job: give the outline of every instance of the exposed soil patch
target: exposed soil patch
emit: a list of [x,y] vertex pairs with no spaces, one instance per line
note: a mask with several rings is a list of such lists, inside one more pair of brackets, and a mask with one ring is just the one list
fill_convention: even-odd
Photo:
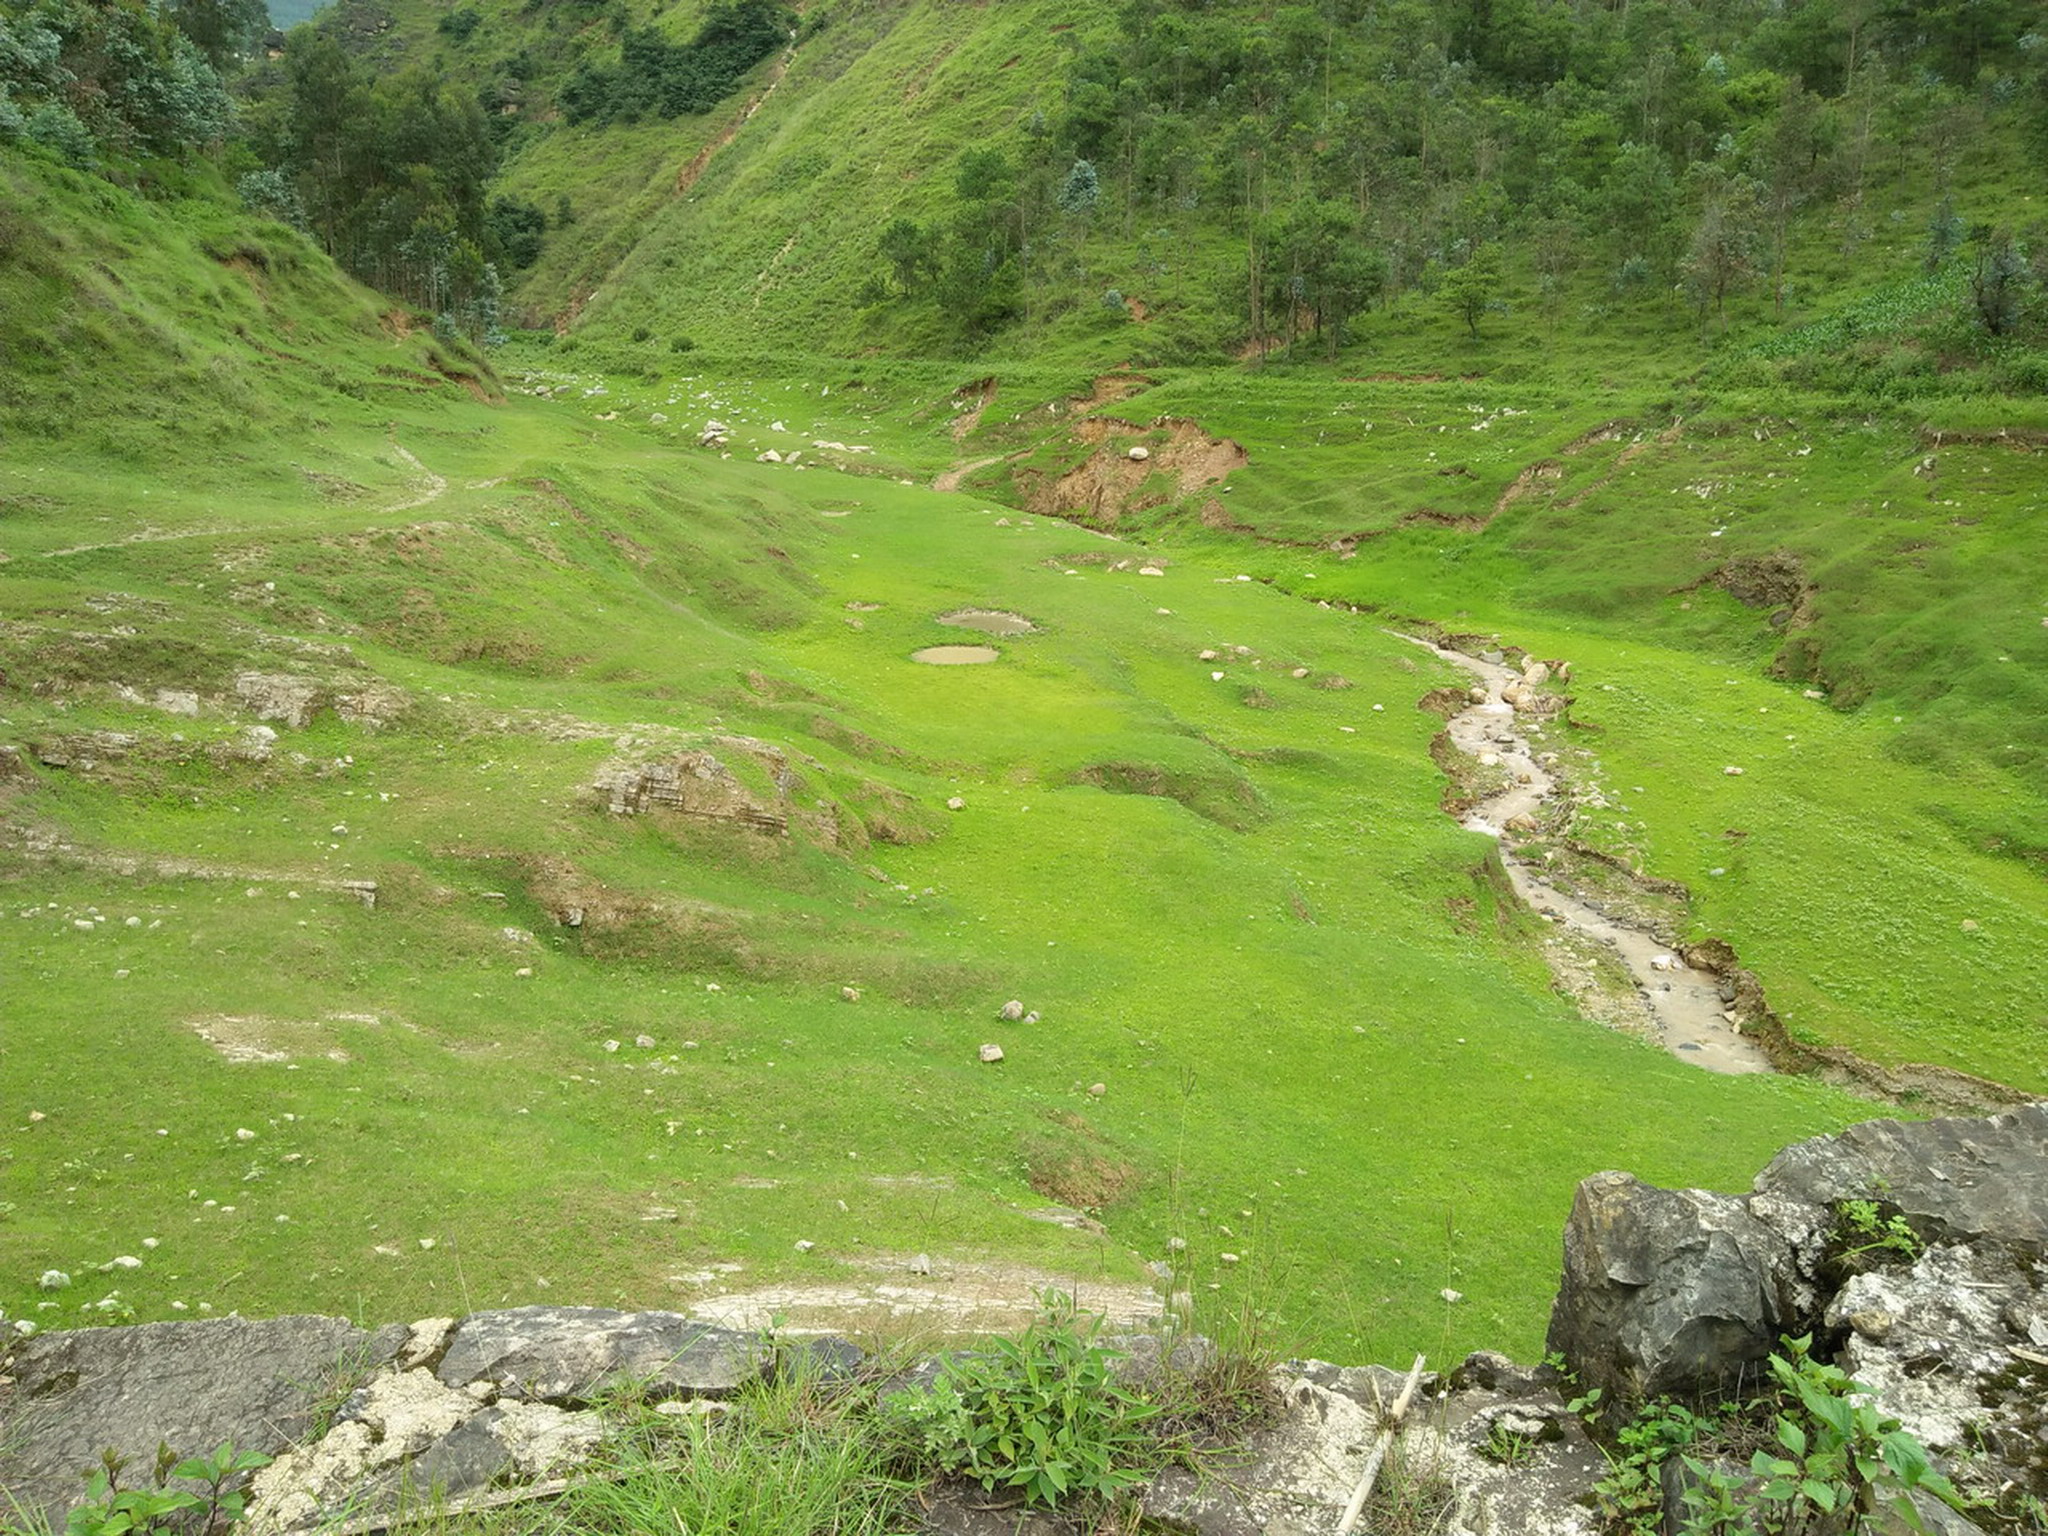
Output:
[[924,648],[912,653],[911,660],[928,665],[945,666],[977,665],[991,663],[999,659],[1000,652],[994,647],[966,645],[942,645]]
[[1072,398],[1069,403],[1071,408],[1078,411],[1089,412],[1134,396],[1152,387],[1156,381],[1144,374],[1118,372],[1098,376],[1094,381],[1089,395]]
[[256,1016],[216,1015],[190,1021],[191,1030],[228,1062],[239,1064],[281,1064],[318,1055],[338,1063],[350,1060],[348,1053],[335,1044],[331,1032],[318,1022],[277,1020]]
[[1102,1317],[1109,1332],[1139,1328],[1163,1316],[1163,1298],[1148,1286],[1104,1280],[1098,1272],[1066,1273],[981,1259],[955,1259],[942,1255],[890,1255],[849,1260],[856,1273],[838,1281],[730,1290],[730,1273],[670,1277],[679,1287],[691,1291],[690,1314],[724,1327],[753,1330],[772,1327],[798,1334],[842,1333],[858,1338],[943,1338],[1018,1332],[1043,1313],[1043,1293],[1048,1289],[1071,1295],[1081,1312]]
[[951,421],[949,430],[956,441],[963,439],[979,427],[986,409],[995,400],[1000,383],[995,376],[989,376],[966,386],[955,394],[955,399],[970,403]]
[[950,627],[969,629],[992,635],[1009,636],[1036,632],[1037,626],[1023,616],[1006,611],[974,609],[964,609],[939,616],[935,622]]
[[[1021,466],[1015,477],[1019,499],[1030,512],[1076,520],[1102,529],[1114,528],[1124,516],[1187,497],[1219,484],[1250,461],[1246,449],[1231,439],[1210,437],[1195,421],[1166,417],[1147,426],[1100,416],[1076,424],[1074,441],[1095,448],[1082,462],[1056,476]],[[1143,448],[1143,458],[1131,458],[1132,448]]]

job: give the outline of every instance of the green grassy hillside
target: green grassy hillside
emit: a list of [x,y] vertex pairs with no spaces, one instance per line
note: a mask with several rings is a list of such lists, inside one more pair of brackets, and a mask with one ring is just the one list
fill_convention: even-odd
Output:
[[[309,235],[249,216],[224,183],[288,135],[257,71],[246,146],[86,174],[28,146],[0,149],[0,969],[10,1000],[0,1047],[0,1311],[39,1324],[312,1309],[385,1320],[538,1299],[686,1306],[724,1289],[899,1277],[922,1256],[1086,1288],[1171,1271],[1205,1327],[1263,1324],[1280,1344],[1353,1359],[1538,1347],[1571,1188],[1603,1166],[1662,1182],[1738,1187],[1782,1144],[1886,1109],[1807,1076],[1715,1077],[1581,1016],[1554,981],[1550,927],[1508,899],[1495,845],[1451,820],[1430,695],[1462,679],[1396,634],[1431,627],[1573,663],[1570,717],[1546,729],[1580,809],[1550,850],[1653,876],[1670,938],[1726,940],[1798,1041],[2048,1092],[2038,957],[2048,936],[2048,651],[2032,279],[2008,335],[1970,320],[2002,228],[2022,223],[2020,66],[1993,49],[1963,85],[1825,102],[1865,159],[1804,199],[1729,303],[1702,302],[1694,258],[1573,227],[1565,256],[1527,219],[1577,168],[1606,188],[1627,132],[1707,167],[1673,205],[1706,207],[1717,162],[1757,174],[1786,80],[1758,80],[1719,10],[1674,42],[1684,105],[1623,121],[1633,41],[1584,10],[1580,138],[1537,152],[1559,95],[1458,66],[1410,101],[1446,18],[1390,9],[1349,53],[1292,7],[1266,18],[1288,92],[1248,99],[1263,62],[1160,115],[1174,57],[1154,7],[1070,25],[1055,7],[821,3],[710,112],[601,124],[560,116],[568,81],[692,39],[711,9],[338,8],[378,114],[417,99],[504,152],[487,190],[549,217],[508,305],[552,326],[486,358],[342,275]],[[1341,169],[1343,103],[1456,113],[1377,127],[1406,179],[1362,182],[1356,236],[1388,264],[1330,356],[1343,273],[1306,238]],[[445,294],[460,209],[484,207],[480,168],[390,155],[379,195],[469,175],[458,196],[343,211],[407,258],[407,290]],[[1027,619],[986,666],[922,665],[968,608]],[[421,62],[495,104],[493,131],[402,74]],[[1149,17],[1127,92],[1098,78],[1113,29]],[[1105,168],[1093,202],[1044,175],[1084,141]],[[1981,228],[1929,250],[1943,200]],[[1232,150],[1218,121],[1241,104],[1260,131]],[[898,218],[940,243],[881,255]],[[1370,73],[1413,24],[1409,63]]]

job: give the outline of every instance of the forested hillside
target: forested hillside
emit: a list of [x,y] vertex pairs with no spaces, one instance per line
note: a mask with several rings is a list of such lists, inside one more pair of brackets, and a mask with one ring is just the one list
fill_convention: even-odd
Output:
[[2010,371],[2010,338],[2027,328],[2029,167],[2048,114],[2048,52],[2024,4],[1595,5],[1173,5],[1151,0],[1084,14],[1023,0],[992,6],[816,3],[770,59],[782,18],[767,4],[659,8],[643,22],[622,8],[464,6],[444,14],[349,0],[322,27],[384,61],[432,59],[486,103],[500,129],[504,189],[553,220],[531,272],[512,284],[516,307],[534,324],[569,320],[606,342],[758,349],[1054,350],[1143,363],[1217,359],[1284,348],[1322,357],[1380,339],[1423,308],[1472,339],[1506,326],[1689,354],[1812,319],[1889,284],[1879,355],[1769,362],[1805,382],[1941,371],[1970,358]]

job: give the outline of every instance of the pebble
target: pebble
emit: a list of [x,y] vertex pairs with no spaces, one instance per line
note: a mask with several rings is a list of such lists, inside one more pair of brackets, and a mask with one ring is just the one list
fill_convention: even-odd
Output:
[[992,1043],[985,1043],[979,1049],[979,1060],[985,1064],[999,1063],[1005,1059],[1003,1050],[1000,1045]]
[[1091,1097],[1100,1098],[1106,1094],[1106,1084],[1097,1082],[1090,1085],[1087,1091]]
[[237,1140],[243,1142],[249,1142],[257,1139],[257,1133],[247,1128],[238,1128],[234,1133]]
[[1020,1000],[1012,999],[1001,1006],[998,1017],[1007,1022],[1015,1022],[1021,1020],[1026,1011]]

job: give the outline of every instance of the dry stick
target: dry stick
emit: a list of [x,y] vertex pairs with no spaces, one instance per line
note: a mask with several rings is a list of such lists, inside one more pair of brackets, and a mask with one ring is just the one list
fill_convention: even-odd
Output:
[[1396,1436],[1424,1369],[1425,1357],[1418,1354],[1399,1395],[1383,1422],[1360,1480],[1349,1501],[1338,1526],[1336,1536],[1347,1536],[1354,1530],[1370,1495],[1385,1456]]

